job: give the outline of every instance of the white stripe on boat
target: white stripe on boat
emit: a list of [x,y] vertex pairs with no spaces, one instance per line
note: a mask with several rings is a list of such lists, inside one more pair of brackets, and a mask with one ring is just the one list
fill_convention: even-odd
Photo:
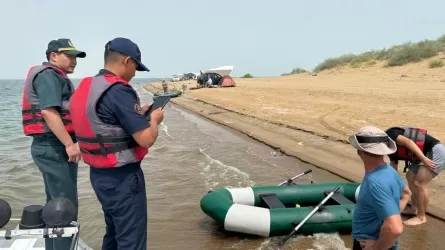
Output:
[[248,187],[244,188],[226,188],[231,194],[233,203],[242,204],[252,206],[254,206],[255,202],[255,198],[254,193],[252,188]]
[[225,230],[250,234],[263,236],[268,238],[270,230],[270,213],[269,209],[241,204],[233,204],[229,209],[226,215],[224,225]]
[[356,188],[355,195],[355,203],[358,199],[358,197],[360,190],[360,186],[362,185],[360,185]]

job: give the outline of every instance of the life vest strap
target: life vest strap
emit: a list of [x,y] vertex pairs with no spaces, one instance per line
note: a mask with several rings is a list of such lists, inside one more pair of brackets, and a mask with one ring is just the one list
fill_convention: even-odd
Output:
[[411,163],[409,161],[405,160],[405,164],[404,171],[402,172],[406,173],[409,168],[409,167]]
[[[22,121],[22,124],[25,125],[37,123],[45,123],[45,121],[43,118],[37,117],[37,113],[41,113],[41,110],[35,105],[31,105],[30,109],[22,110],[22,115],[27,114],[32,114],[32,118],[30,119],[26,119]],[[62,109],[58,112],[60,116],[70,115],[68,114],[70,114],[69,110],[63,109]],[[66,119],[62,118],[62,122],[65,124],[70,124],[73,122],[69,119]]]
[[[131,143],[126,143],[113,145],[107,148],[106,148],[102,146],[98,149],[93,149],[89,150],[81,148],[80,151],[83,153],[95,155],[101,155],[105,157],[109,154],[119,152],[128,149],[136,147],[138,145],[134,142],[129,142]],[[104,144],[99,144],[102,145]]]
[[[104,137],[98,134],[96,137],[89,137],[75,136],[79,142],[95,144],[99,144],[99,149],[90,149],[92,150],[81,149],[82,152],[95,155],[101,155],[105,157],[109,154],[118,152],[127,149],[136,147],[137,143],[133,140],[131,136],[124,136],[114,137],[110,136]],[[104,144],[115,144],[106,148]]]
[[31,113],[31,114],[35,113],[40,112],[40,111],[39,107],[38,109],[36,105],[32,105],[31,104],[30,109],[22,110],[22,114],[27,114]]
[[[46,123],[46,121],[42,118],[36,118],[34,119],[27,119],[22,121],[22,124],[25,125],[40,123]],[[73,123],[72,122],[71,120],[61,118],[63,119],[61,119],[64,125]]]
[[123,143],[127,143],[131,142],[131,138],[133,138],[129,136],[115,137],[109,136],[105,137],[101,135],[96,135],[96,137],[86,137],[78,136],[76,135],[77,140],[81,142],[88,143],[92,143],[92,144],[96,143],[113,144]]
[[[24,109],[22,110],[22,114],[28,114],[41,113],[41,110],[35,105],[31,105],[29,109]],[[66,114],[70,114],[69,110],[61,108],[59,112],[59,114],[66,115]]]
[[[22,114],[32,114],[41,113],[40,109],[31,109],[33,108],[26,110],[22,110]],[[61,115],[68,115],[70,114],[68,110],[64,110],[64,109],[57,112]],[[36,112],[37,111],[39,112]]]
[[[27,121],[31,121],[28,123],[33,123],[40,122],[42,121],[37,121],[41,118],[37,118],[36,114],[38,113],[36,112],[40,112],[40,108],[39,110],[36,105],[32,105],[31,104],[30,109],[24,110],[22,110],[22,114],[27,114],[31,113],[32,115],[32,116],[31,120],[25,120]],[[27,123],[23,123],[23,125],[29,124]]]

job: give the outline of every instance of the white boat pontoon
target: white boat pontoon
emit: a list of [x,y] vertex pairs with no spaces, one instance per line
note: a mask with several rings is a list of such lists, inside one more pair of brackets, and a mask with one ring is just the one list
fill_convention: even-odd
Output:
[[[73,241],[70,250],[93,250],[84,243],[80,238],[80,225],[75,221],[73,221],[75,208],[71,202],[64,198],[56,198],[47,203],[44,207],[39,205],[33,205],[25,207],[21,219],[11,219],[11,208],[7,202],[0,199],[0,250],[45,250],[45,238],[73,237]],[[12,229],[4,228],[7,223],[17,221],[17,225]]]

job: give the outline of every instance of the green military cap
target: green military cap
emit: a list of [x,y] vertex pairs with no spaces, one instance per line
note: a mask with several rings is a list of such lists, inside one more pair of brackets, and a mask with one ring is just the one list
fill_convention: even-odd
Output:
[[77,50],[73,44],[69,39],[64,38],[60,38],[60,39],[50,41],[48,44],[48,47],[46,51],[46,55],[52,52],[61,52],[69,55],[73,55],[80,58],[84,58],[86,57],[86,53],[82,51]]

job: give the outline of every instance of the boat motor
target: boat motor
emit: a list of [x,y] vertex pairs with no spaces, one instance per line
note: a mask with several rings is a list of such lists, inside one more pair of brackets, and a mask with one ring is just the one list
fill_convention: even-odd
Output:
[[1,199],[0,200],[0,229],[4,227],[9,221],[11,217],[12,213],[12,211],[10,205],[5,201]]

